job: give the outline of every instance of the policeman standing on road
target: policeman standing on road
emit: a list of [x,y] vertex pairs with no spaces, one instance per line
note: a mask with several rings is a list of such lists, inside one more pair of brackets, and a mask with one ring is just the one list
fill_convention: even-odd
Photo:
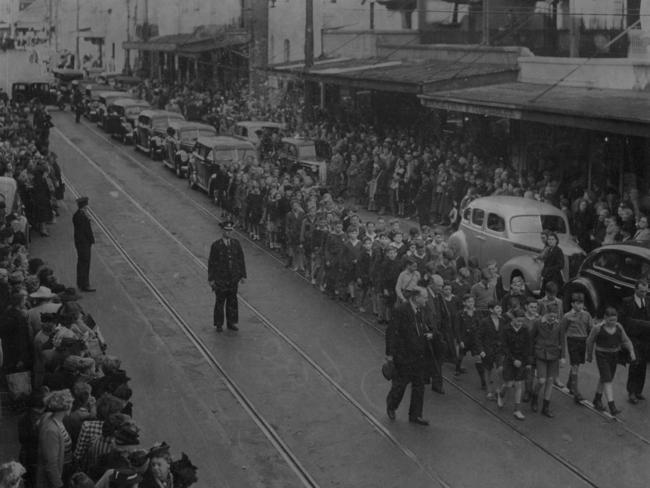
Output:
[[238,331],[238,306],[237,295],[239,282],[243,284],[246,278],[246,270],[243,251],[239,242],[231,236],[234,226],[232,220],[219,223],[223,231],[222,237],[214,242],[211,247],[208,264],[208,281],[215,294],[215,300],[213,324],[218,333],[223,331],[224,311],[225,304],[226,325],[229,330]]
[[74,89],[72,99],[72,105],[75,112],[75,122],[80,124],[80,118],[82,114],[83,110],[83,94],[76,80],[72,82]]
[[645,400],[643,393],[646,377],[647,364],[650,360],[650,302],[647,296],[649,286],[647,281],[643,279],[636,282],[634,295],[623,299],[623,326],[633,345],[637,360],[631,363],[628,370],[627,388],[628,394],[628,401],[632,404],[636,404],[641,400]]
[[78,209],[73,216],[74,236],[74,242],[78,257],[77,264],[77,285],[80,290],[94,293],[95,289],[90,287],[89,278],[91,255],[91,248],[95,241],[90,220],[87,213],[87,208],[89,201],[88,197],[83,196],[76,200]]
[[395,366],[395,373],[392,379],[392,386],[387,398],[387,415],[391,420],[395,420],[395,413],[404,395],[407,385],[411,383],[411,395],[409,411],[409,422],[426,426],[430,423],[422,417],[425,379],[430,375],[431,347],[430,342],[433,338],[433,334],[426,322],[424,309],[427,301],[428,292],[423,287],[417,287],[405,291],[406,302],[400,304],[395,307],[391,321],[386,332],[386,356],[388,361],[393,361]]

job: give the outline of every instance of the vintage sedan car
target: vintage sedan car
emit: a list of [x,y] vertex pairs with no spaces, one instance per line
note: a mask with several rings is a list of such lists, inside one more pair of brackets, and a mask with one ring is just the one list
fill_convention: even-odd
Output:
[[132,142],[138,115],[143,111],[151,109],[149,103],[143,100],[127,98],[121,98],[113,101],[107,108],[107,113],[103,121],[103,127],[106,132],[126,144]]
[[164,136],[166,129],[173,120],[185,120],[182,114],[176,112],[172,112],[161,110],[144,110],[138,116],[134,136],[134,146],[136,150],[140,150],[147,153],[154,160],[162,156],[164,148]]
[[283,170],[291,174],[295,174],[298,170],[303,170],[314,179],[315,185],[325,186],[327,179],[327,165],[331,152],[328,144],[321,141],[315,141],[310,139],[296,138],[282,138],[279,152],[278,159]]
[[234,162],[242,163],[247,161],[256,160],[257,156],[256,149],[252,143],[235,137],[219,136],[212,137],[198,137],[187,170],[190,188],[200,188],[213,197],[215,192],[215,181],[219,172],[225,169],[224,165]]
[[56,103],[57,97],[57,89],[55,81],[43,80],[17,81],[12,84],[11,91],[11,97],[14,102],[19,103],[24,103],[29,102],[34,99],[36,99],[45,105],[52,105]]
[[102,92],[115,91],[114,88],[109,85],[97,83],[90,83],[83,85],[84,101],[83,100],[84,106],[83,115],[92,122],[96,121],[96,110],[99,104],[99,94]]
[[482,268],[488,261],[494,260],[501,266],[500,271],[504,288],[508,289],[512,277],[519,275],[523,277],[528,287],[534,292],[539,292],[541,288],[541,273],[543,263],[537,258],[544,248],[540,236],[543,230],[555,232],[559,239],[559,245],[565,256],[565,268],[563,272],[565,282],[575,274],[585,254],[569,233],[569,224],[565,214],[559,209],[549,204],[530,199],[510,196],[489,196],[474,200],[463,210],[459,229],[449,237],[449,247],[466,259],[471,256],[477,257]]
[[604,245],[592,251],[586,258],[580,267],[576,276],[565,285],[564,292],[565,307],[570,307],[570,298],[572,293],[577,292],[583,293],[585,297],[585,306],[593,315],[602,316],[606,306],[621,307],[622,299],[633,294],[637,279],[650,279],[650,243],[630,240],[619,243]]
[[134,98],[126,92],[120,91],[109,91],[107,92],[99,92],[98,95],[97,105],[95,109],[96,113],[95,116],[95,120],[98,126],[103,127],[104,125],[104,119],[108,106],[115,100],[123,98]]
[[261,136],[267,131],[271,133],[278,134],[285,129],[285,125],[281,123],[262,121],[241,121],[236,123],[234,129],[233,128],[234,135],[245,139],[252,143],[258,148],[261,141]]
[[201,137],[205,137],[216,136],[216,129],[212,126],[203,123],[178,120],[172,120],[166,130],[165,145],[163,157],[163,162],[168,168],[172,169],[179,178],[184,176],[187,172],[187,168],[191,154],[197,141]]

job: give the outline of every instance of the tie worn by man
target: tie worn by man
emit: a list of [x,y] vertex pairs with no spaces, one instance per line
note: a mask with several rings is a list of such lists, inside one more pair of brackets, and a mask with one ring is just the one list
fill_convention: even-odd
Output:
[[238,305],[237,296],[239,283],[243,283],[246,277],[246,269],[243,251],[239,242],[231,236],[234,226],[230,220],[219,224],[223,230],[223,236],[212,244],[208,264],[208,281],[215,294],[215,300],[213,324],[218,333],[223,331],[224,313],[225,308],[226,325],[229,330],[238,331]]
[[429,374],[429,369],[431,349],[430,344],[433,335],[425,321],[423,310],[427,300],[427,291],[423,288],[417,287],[406,292],[407,301],[395,307],[392,318],[386,332],[386,359],[395,363],[395,374],[392,380],[392,385],[387,397],[387,415],[391,420],[395,420],[395,413],[400,404],[409,383],[411,384],[411,395],[409,411],[409,422],[421,425],[429,425],[428,421],[423,418],[423,405],[425,380]]
[[623,300],[623,312],[622,323],[627,334],[632,342],[637,359],[629,365],[627,382],[628,400],[631,404],[637,404],[639,400],[645,400],[643,393],[646,377],[647,363],[650,359],[650,310],[647,297],[648,283],[644,280],[640,280],[636,283],[634,295]]
[[78,257],[77,264],[77,285],[80,290],[93,293],[95,289],[90,287],[89,276],[91,256],[91,248],[95,241],[90,220],[87,213],[87,208],[89,201],[89,197],[81,197],[76,200],[78,209],[73,216],[74,238],[74,242]]

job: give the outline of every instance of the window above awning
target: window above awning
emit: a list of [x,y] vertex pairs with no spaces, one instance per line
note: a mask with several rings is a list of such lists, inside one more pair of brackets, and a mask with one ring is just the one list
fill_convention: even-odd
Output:
[[423,105],[431,108],[543,123],[560,126],[574,127],[591,130],[646,137],[650,134],[650,93],[634,90],[595,89],[516,82],[488,86],[430,93],[426,93],[420,96]]
[[346,58],[318,60],[307,70],[303,63],[278,64],[270,67],[269,71],[282,77],[299,77],[307,80],[366,89],[419,94],[428,91],[473,86],[480,86],[516,80],[518,69],[516,65],[500,64],[466,63],[455,61],[429,60],[423,61],[391,60],[384,58],[353,59]]

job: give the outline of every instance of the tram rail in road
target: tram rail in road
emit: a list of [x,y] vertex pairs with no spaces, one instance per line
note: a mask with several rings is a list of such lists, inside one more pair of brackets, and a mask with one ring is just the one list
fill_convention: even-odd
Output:
[[[439,475],[423,464],[412,451],[398,441],[383,424],[362,406],[315,362],[303,349],[273,324],[258,310],[244,298],[240,296],[242,303],[261,319],[264,325],[285,341],[341,394],[345,399],[351,403],[385,436],[397,447],[443,487],[449,486]],[[596,488],[600,486],[574,464],[560,454],[549,449],[491,409],[478,398],[447,377],[445,381],[488,414],[507,426],[532,445],[564,467],[590,486]],[[165,178],[156,173],[153,169],[135,158],[122,147],[84,123],[89,130],[118,149],[123,155],[187,200],[196,208],[219,223],[221,218]],[[86,154],[62,133],[56,129],[65,141],[101,172],[107,180],[116,187],[172,239],[188,253],[203,269],[207,269],[206,265],[188,248],[175,236],[168,231],[159,221],[145,209]],[[243,233],[238,233],[249,243],[277,261],[282,262],[280,258],[265,247],[250,239]],[[385,331],[349,307],[343,306],[346,310],[382,335]],[[624,430],[633,435],[646,444],[650,444],[649,440],[632,430],[620,419],[615,420],[621,423]],[[297,275],[305,280],[302,275]]]
[[[410,460],[437,485],[443,488],[452,488],[438,473],[419,459],[415,453],[397,439],[381,422],[323,369],[308,353],[270,321],[266,316],[238,293],[238,298],[253,314],[259,318],[264,326],[278,336],[296,352],[348,402],[356,408],[368,422]],[[229,388],[234,387],[233,394],[251,409],[249,413],[258,421],[264,420],[245,397],[236,384],[210,352],[208,348],[185,321],[132,258],[102,221],[101,217],[90,211],[98,226],[147,286],[161,304],[210,364],[222,373]],[[196,264],[207,272],[206,264],[119,184],[109,175],[87,154],[57,128],[54,128],[58,135],[87,161],[112,185],[118,190],[140,211],[145,215],[186,253],[187,253]],[[265,435],[274,435],[268,438],[274,443],[283,441],[265,420],[267,431],[260,426]],[[64,178],[66,185],[74,195],[80,196],[66,177]],[[290,457],[287,462],[298,472],[308,473],[292,463]],[[279,450],[286,460],[290,452],[284,445],[285,450]],[[241,397],[235,393],[240,391]],[[319,486],[314,484],[304,486]],[[292,455],[296,463],[297,458]],[[144,166],[136,161],[139,166]]]

